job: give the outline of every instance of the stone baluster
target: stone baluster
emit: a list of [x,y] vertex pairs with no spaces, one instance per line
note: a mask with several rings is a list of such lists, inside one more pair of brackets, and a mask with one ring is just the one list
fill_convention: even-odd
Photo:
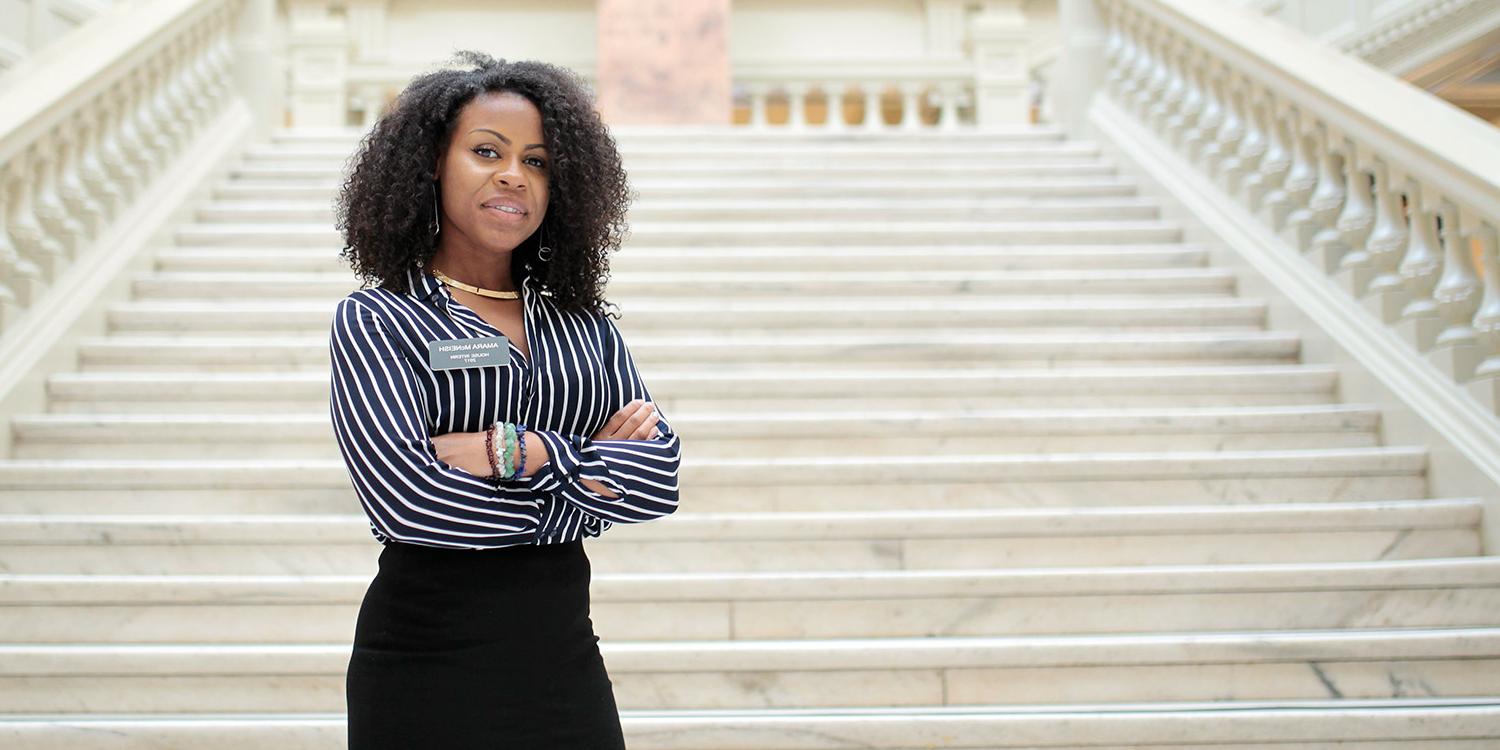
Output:
[[175,117],[168,99],[172,72],[171,49],[176,45],[169,43],[166,48],[151,60],[152,84],[147,111],[148,120],[151,126],[150,137],[150,144],[160,163],[169,160],[177,151],[180,124]]
[[1405,303],[1400,310],[1398,328],[1413,346],[1421,352],[1429,348],[1436,333],[1437,305],[1432,295],[1441,271],[1443,254],[1437,232],[1439,214],[1435,206],[1436,196],[1419,180],[1409,179],[1410,188],[1408,209],[1410,229],[1406,248],[1398,268],[1405,293]]
[[1129,43],[1123,32],[1119,6],[1111,1],[1099,5],[1100,16],[1106,30],[1105,41],[1101,53],[1104,61],[1101,88],[1117,101],[1122,98],[1123,67],[1121,63],[1126,52],[1126,48]]
[[1336,226],[1347,195],[1346,189],[1347,179],[1344,174],[1346,160],[1340,151],[1342,147],[1342,135],[1336,132],[1325,123],[1320,123],[1317,131],[1318,157],[1318,180],[1308,200],[1308,208],[1313,219],[1302,230],[1307,232],[1306,241],[1295,246],[1309,253],[1315,263],[1326,275],[1334,272],[1348,248],[1343,242],[1341,234]]
[[805,128],[807,124],[805,104],[809,89],[808,85],[802,82],[789,82],[783,86],[788,101],[788,118],[787,127],[799,129]]
[[1238,153],[1239,143],[1244,134],[1243,107],[1239,91],[1240,85],[1239,74],[1235,71],[1225,68],[1221,80],[1220,92],[1223,117],[1219,127],[1212,136],[1215,144],[1210,150],[1217,158],[1207,162],[1208,174],[1219,181],[1230,192],[1239,179],[1241,170],[1241,163]]
[[922,97],[924,85],[919,83],[905,82],[899,86],[902,96],[902,103],[901,118],[897,126],[904,130],[916,130],[922,128],[924,124],[922,118]]
[[1168,99],[1168,92],[1173,77],[1169,58],[1172,53],[1173,37],[1166,29],[1158,27],[1153,30],[1149,45],[1150,54],[1147,61],[1141,111],[1142,121],[1158,133],[1165,114],[1165,109],[1171,105]]
[[[1472,234],[1479,247],[1479,260],[1482,271],[1483,296],[1473,319],[1479,355],[1481,359],[1474,372],[1474,379],[1488,380],[1489,406],[1493,410],[1498,402],[1493,397],[1496,385],[1500,385],[1500,245],[1495,224],[1489,221],[1477,221]],[[0,232],[0,242],[5,236]]]
[[67,261],[66,250],[42,226],[37,215],[33,191],[36,184],[37,148],[34,143],[10,161],[5,176],[9,193],[14,201],[10,218],[11,236],[21,254],[33,262],[41,271],[42,279],[48,283],[53,282]]
[[367,84],[359,86],[356,90],[353,97],[358,106],[361,113],[361,127],[367,131],[374,127],[380,116],[384,104],[381,86],[377,84]]
[[844,116],[844,110],[847,98],[847,84],[841,81],[824,85],[825,97],[827,104],[827,114],[825,126],[828,130],[835,132],[844,131],[847,127]]
[[1259,167],[1268,150],[1269,141],[1262,114],[1271,95],[1253,81],[1247,80],[1247,88],[1243,97],[1241,114],[1243,134],[1236,151],[1239,168],[1230,189],[1244,201],[1250,189],[1259,190],[1264,176]]
[[1201,115],[1205,102],[1203,77],[1198,50],[1193,46],[1185,50],[1181,61],[1184,90],[1182,99],[1176,113],[1168,119],[1164,131],[1168,142],[1185,153],[1194,148],[1201,138]]
[[1401,276],[1401,287],[1406,293],[1396,327],[1418,351],[1424,351],[1433,344],[1433,339],[1437,334],[1437,300],[1433,300],[1433,291],[1443,267],[1443,249],[1437,236],[1439,212],[1434,204],[1436,197],[1425,184],[1409,176],[1407,180],[1407,218],[1410,224],[1406,249],[1401,256],[1401,265],[1396,267]]
[[141,71],[137,69],[124,76],[121,87],[124,94],[116,124],[120,154],[131,177],[128,193],[133,193],[148,184],[151,174],[152,158],[146,145],[145,134],[140,130],[139,113],[145,92],[141,79]]
[[939,85],[936,93],[940,99],[938,129],[946,131],[956,130],[959,126],[959,106],[961,91],[959,84],[952,82],[946,82]]
[[1224,119],[1224,110],[1219,91],[1219,63],[1210,58],[1202,61],[1204,66],[1201,70],[1203,105],[1195,128],[1189,135],[1185,146],[1188,159],[1201,166],[1215,159],[1215,151],[1218,147],[1215,137]]
[[84,144],[83,161],[80,177],[88,189],[91,202],[98,207],[101,223],[106,223],[116,215],[123,205],[124,198],[120,183],[109,162],[109,156],[113,143],[111,124],[112,114],[108,104],[113,97],[104,94],[101,98],[101,107],[82,109],[79,117],[86,122],[87,139]]
[[749,126],[754,129],[764,129],[767,125],[767,101],[769,93],[769,88],[766,84],[759,82],[753,82],[746,85],[750,109],[750,115]]
[[1259,162],[1265,151],[1265,139],[1256,119],[1256,112],[1259,106],[1257,86],[1246,78],[1242,83],[1232,87],[1243,89],[1231,99],[1230,120],[1234,121],[1233,141],[1225,146],[1226,160],[1223,168],[1224,182],[1227,191],[1230,195],[1242,197],[1246,183],[1252,176],[1257,180],[1261,177],[1256,170]]
[[1309,222],[1313,218],[1305,206],[1318,181],[1316,156],[1313,152],[1311,134],[1312,124],[1304,111],[1297,108],[1287,110],[1284,125],[1291,147],[1292,159],[1285,178],[1280,188],[1267,195],[1264,217],[1273,229],[1282,229],[1295,222]]
[[16,313],[18,308],[28,306],[43,286],[40,268],[20,254],[19,246],[12,235],[9,216],[13,201],[6,165],[0,164],[0,324],[9,325]]
[[190,37],[185,33],[170,45],[170,57],[171,61],[167,84],[164,88],[164,104],[169,131],[172,141],[172,152],[177,153],[188,145],[197,132],[192,114],[186,87],[189,68]]
[[90,140],[91,125],[81,112],[75,112],[65,130],[61,159],[59,190],[62,200],[71,216],[78,222],[82,239],[96,237],[106,224],[106,209],[99,201],[99,196],[93,195],[82,179]]
[[884,129],[885,125],[882,113],[882,100],[885,86],[881,83],[872,81],[865,84],[864,89],[864,97],[865,109],[863,123],[863,127],[868,130]]
[[161,128],[155,117],[153,108],[157,77],[156,72],[153,68],[153,61],[160,58],[153,57],[137,68],[138,84],[138,95],[133,113],[134,121],[143,148],[136,163],[148,181],[158,173],[163,162],[169,158],[168,147],[160,142]]
[[233,93],[233,52],[231,41],[232,15],[235,11],[229,4],[224,4],[212,15],[210,26],[213,41],[209,57],[210,62],[211,80],[208,90],[215,114]]
[[1475,268],[1470,241],[1474,237],[1478,222],[1472,211],[1444,200],[1441,211],[1442,221],[1443,269],[1433,292],[1433,298],[1437,306],[1438,329],[1429,358],[1458,382],[1470,379],[1479,361],[1478,334],[1473,321],[1481,303],[1482,285]]
[[192,104],[194,130],[207,123],[214,111],[214,102],[211,95],[202,95],[211,89],[213,77],[210,58],[212,49],[212,26],[208,23],[200,23],[192,32],[193,41],[188,88],[190,93],[189,98]]
[[1367,247],[1376,219],[1369,154],[1367,149],[1346,138],[1343,147],[1346,156],[1344,173],[1346,198],[1342,210],[1334,225],[1347,252],[1340,259],[1337,277],[1346,290],[1354,297],[1362,296],[1370,278],[1370,256]]
[[1261,212],[1272,194],[1282,190],[1287,176],[1292,166],[1292,154],[1285,135],[1286,114],[1288,102],[1268,91],[1264,105],[1258,112],[1258,127],[1264,134],[1266,144],[1265,151],[1257,165],[1255,177],[1247,181],[1244,197],[1245,205],[1253,212]]
[[1402,197],[1406,181],[1405,174],[1382,161],[1376,161],[1374,168],[1376,204],[1376,222],[1365,248],[1370,257],[1370,280],[1366,287],[1366,302],[1386,324],[1394,322],[1404,302],[1404,283],[1398,269],[1404,254],[1410,232],[1402,204]]
[[1184,52],[1184,41],[1176,35],[1168,35],[1163,44],[1157,67],[1163,81],[1159,95],[1149,108],[1147,114],[1147,121],[1156,133],[1162,133],[1171,129],[1171,124],[1178,116],[1186,88],[1182,72],[1182,56]]
[[1143,20],[1127,7],[1121,7],[1120,24],[1123,33],[1120,53],[1117,59],[1113,61],[1113,67],[1118,71],[1118,75],[1115,98],[1124,108],[1131,109],[1142,82],[1137,77],[1137,61],[1144,55],[1139,25]]
[[60,131],[54,130],[36,141],[34,149],[38,161],[35,172],[38,181],[35,198],[38,221],[50,237],[54,238],[62,250],[63,257],[68,260],[76,258],[86,240],[81,223],[77,221],[63,204],[58,192],[58,174],[60,170],[60,162],[65,153]]
[[135,170],[130,159],[126,158],[126,150],[134,146],[126,142],[127,117],[129,101],[129,92],[123,85],[100,97],[103,110],[104,139],[99,156],[109,176],[109,183],[115,186],[123,208],[125,196],[132,194],[143,178]]

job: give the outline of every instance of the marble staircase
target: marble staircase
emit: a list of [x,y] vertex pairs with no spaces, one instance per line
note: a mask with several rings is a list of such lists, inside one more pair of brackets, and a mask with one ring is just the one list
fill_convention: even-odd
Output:
[[[1386,444],[1375,407],[1343,400],[1335,366],[1303,360],[1298,334],[1267,328],[1268,301],[1239,296],[1236,279],[1092,145],[1045,127],[991,133],[839,134],[621,130],[618,136],[640,198],[609,288],[640,369],[687,445],[680,512],[656,523],[616,527],[586,545],[594,565],[593,614],[632,750],[763,750],[967,748],[1465,750],[1500,747],[1500,561],[1481,548],[1481,498],[1433,496],[1424,446]],[[342,748],[345,672],[356,611],[380,551],[353,496],[327,420],[327,326],[333,303],[356,286],[338,259],[329,201],[355,133],[285,131],[252,147],[132,283],[132,300],[108,308],[109,334],[82,342],[74,369],[47,373],[48,411],[14,417],[12,455],[0,462],[0,747],[48,750]]]

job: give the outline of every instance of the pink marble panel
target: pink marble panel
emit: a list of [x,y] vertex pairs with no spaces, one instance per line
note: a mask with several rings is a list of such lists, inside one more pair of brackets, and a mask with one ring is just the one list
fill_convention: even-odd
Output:
[[598,0],[598,74],[596,86],[602,117],[612,124],[729,124],[731,116],[731,88],[728,49],[729,0]]

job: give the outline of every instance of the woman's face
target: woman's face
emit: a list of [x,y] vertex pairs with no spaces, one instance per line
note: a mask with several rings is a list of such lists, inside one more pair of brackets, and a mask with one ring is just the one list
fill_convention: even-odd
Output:
[[452,249],[496,253],[508,253],[538,229],[547,209],[550,160],[544,144],[540,111],[525,97],[511,92],[486,92],[475,97],[461,111],[450,141],[440,153],[437,175],[441,209],[441,242]]

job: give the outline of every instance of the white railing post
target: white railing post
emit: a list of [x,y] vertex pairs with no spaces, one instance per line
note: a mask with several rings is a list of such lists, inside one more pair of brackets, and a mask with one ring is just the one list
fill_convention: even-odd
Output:
[[1471,379],[1479,361],[1478,333],[1474,322],[1479,310],[1483,288],[1475,268],[1470,242],[1477,227],[1476,217],[1471,210],[1445,201],[1442,235],[1444,249],[1443,270],[1434,291],[1441,326],[1428,358],[1451,377],[1461,381]]
[[877,81],[870,81],[864,84],[864,97],[865,109],[862,127],[866,130],[879,130],[885,127],[882,111],[882,101],[884,90],[884,85]]
[[806,110],[806,101],[810,88],[805,82],[796,81],[787,83],[783,88],[788,98],[788,118],[787,127],[794,129],[803,129],[807,127]]
[[1406,295],[1406,304],[1401,308],[1397,328],[1417,350],[1424,351],[1429,348],[1436,334],[1437,304],[1432,295],[1440,274],[1443,258],[1437,234],[1437,196],[1419,180],[1413,179],[1411,183],[1409,214],[1410,230],[1404,256],[1398,268]]
[[765,83],[753,82],[747,85],[750,107],[750,127],[754,129],[764,129],[767,124],[767,100],[769,93],[769,88]]
[[972,18],[970,31],[975,69],[976,121],[980,127],[1028,123],[1030,111],[1028,69],[1025,63],[1025,50],[1030,34],[1020,0],[988,0],[981,11]]
[[1478,255],[1482,273],[1482,299],[1473,319],[1480,362],[1474,372],[1474,379],[1500,383],[1500,344],[1500,244],[1497,240],[1497,230],[1493,223],[1476,219],[1473,236],[1478,245]]
[[823,88],[827,105],[827,118],[824,126],[830,131],[837,132],[845,130],[847,125],[844,119],[844,109],[847,97],[847,83],[843,81],[835,81],[824,84]]
[[345,18],[331,14],[330,0],[288,0],[290,82],[291,118],[294,125],[306,127],[345,127],[348,103],[347,82],[347,65],[351,45]]

